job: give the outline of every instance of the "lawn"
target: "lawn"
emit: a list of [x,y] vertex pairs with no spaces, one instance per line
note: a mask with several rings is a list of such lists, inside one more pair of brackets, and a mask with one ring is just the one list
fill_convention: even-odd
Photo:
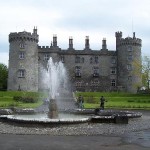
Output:
[[77,97],[81,94],[84,98],[84,104],[85,108],[98,108],[100,105],[100,97],[103,95],[107,101],[106,103],[105,101],[105,108],[114,108],[135,109],[150,109],[150,94],[135,94],[125,93],[119,92],[121,93],[115,92],[79,92],[75,93],[76,97]]
[[[11,92],[13,91],[11,91],[1,91],[0,94],[0,108],[8,108],[13,107],[28,108],[35,108],[41,105],[42,105],[43,101],[43,99],[47,96],[44,93],[32,92],[15,91]],[[14,96],[28,97],[32,98],[36,100],[36,102],[32,103],[34,102],[30,103],[31,102],[27,103],[23,102],[14,100]]]
[[[146,109],[150,110],[150,94],[136,94],[112,92],[76,92],[75,94],[77,98],[80,94],[84,97],[84,107],[87,108],[99,108],[100,104],[100,97],[103,95],[107,101],[105,104],[105,108],[113,108],[120,109],[118,108],[125,109]],[[12,107],[27,108],[35,108],[43,104],[43,99],[47,97],[48,96],[44,93],[34,92],[13,91],[1,91],[0,94],[0,108],[8,108]],[[14,96],[31,97],[38,100],[34,103],[26,103],[13,100]]]

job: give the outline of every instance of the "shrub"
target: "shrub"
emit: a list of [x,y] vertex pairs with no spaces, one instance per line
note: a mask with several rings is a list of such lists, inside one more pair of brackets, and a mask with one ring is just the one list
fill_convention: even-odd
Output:
[[17,102],[30,103],[35,103],[39,100],[37,98],[29,97],[15,96],[12,98]]
[[23,99],[22,97],[22,102],[25,103],[36,103],[38,100],[36,98],[30,97],[24,97]]
[[22,101],[22,97],[20,96],[14,96],[13,99],[18,102],[21,101]]

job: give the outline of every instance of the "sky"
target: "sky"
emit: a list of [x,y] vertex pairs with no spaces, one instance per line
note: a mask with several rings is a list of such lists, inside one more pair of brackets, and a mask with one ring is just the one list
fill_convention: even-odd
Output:
[[54,34],[57,34],[58,42],[58,46],[63,49],[68,49],[68,40],[71,35],[73,38],[74,48],[78,50],[84,49],[85,45],[85,36],[89,36],[90,42],[90,48],[94,50],[100,50],[102,46],[102,39],[106,37],[107,43],[107,48],[110,50],[115,50],[116,45],[115,42],[115,32],[122,31],[124,38],[129,36],[132,37],[134,32],[136,33],[136,37],[142,39],[142,55],[150,57],[150,0],[73,0],[9,0],[0,0],[0,62],[8,65],[9,53],[9,46],[8,37],[11,32],[23,32],[21,31],[33,32],[34,25],[38,27],[39,40],[39,46],[49,46],[52,40]]

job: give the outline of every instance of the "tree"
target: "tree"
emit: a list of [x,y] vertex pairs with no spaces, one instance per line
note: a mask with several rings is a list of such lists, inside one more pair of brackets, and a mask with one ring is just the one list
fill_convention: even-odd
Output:
[[0,63],[0,90],[6,90],[7,88],[7,83],[8,73],[8,69],[6,65],[4,64]]
[[142,80],[143,86],[147,87],[148,90],[150,87],[150,57],[146,56],[144,56],[142,64]]

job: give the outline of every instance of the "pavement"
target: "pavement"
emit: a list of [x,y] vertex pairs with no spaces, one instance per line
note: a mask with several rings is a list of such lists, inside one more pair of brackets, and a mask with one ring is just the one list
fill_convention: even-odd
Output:
[[61,136],[41,135],[24,135],[6,134],[0,134],[0,150],[149,150],[149,148],[143,147],[137,144],[125,143],[121,137],[105,136],[102,135],[98,136]]

